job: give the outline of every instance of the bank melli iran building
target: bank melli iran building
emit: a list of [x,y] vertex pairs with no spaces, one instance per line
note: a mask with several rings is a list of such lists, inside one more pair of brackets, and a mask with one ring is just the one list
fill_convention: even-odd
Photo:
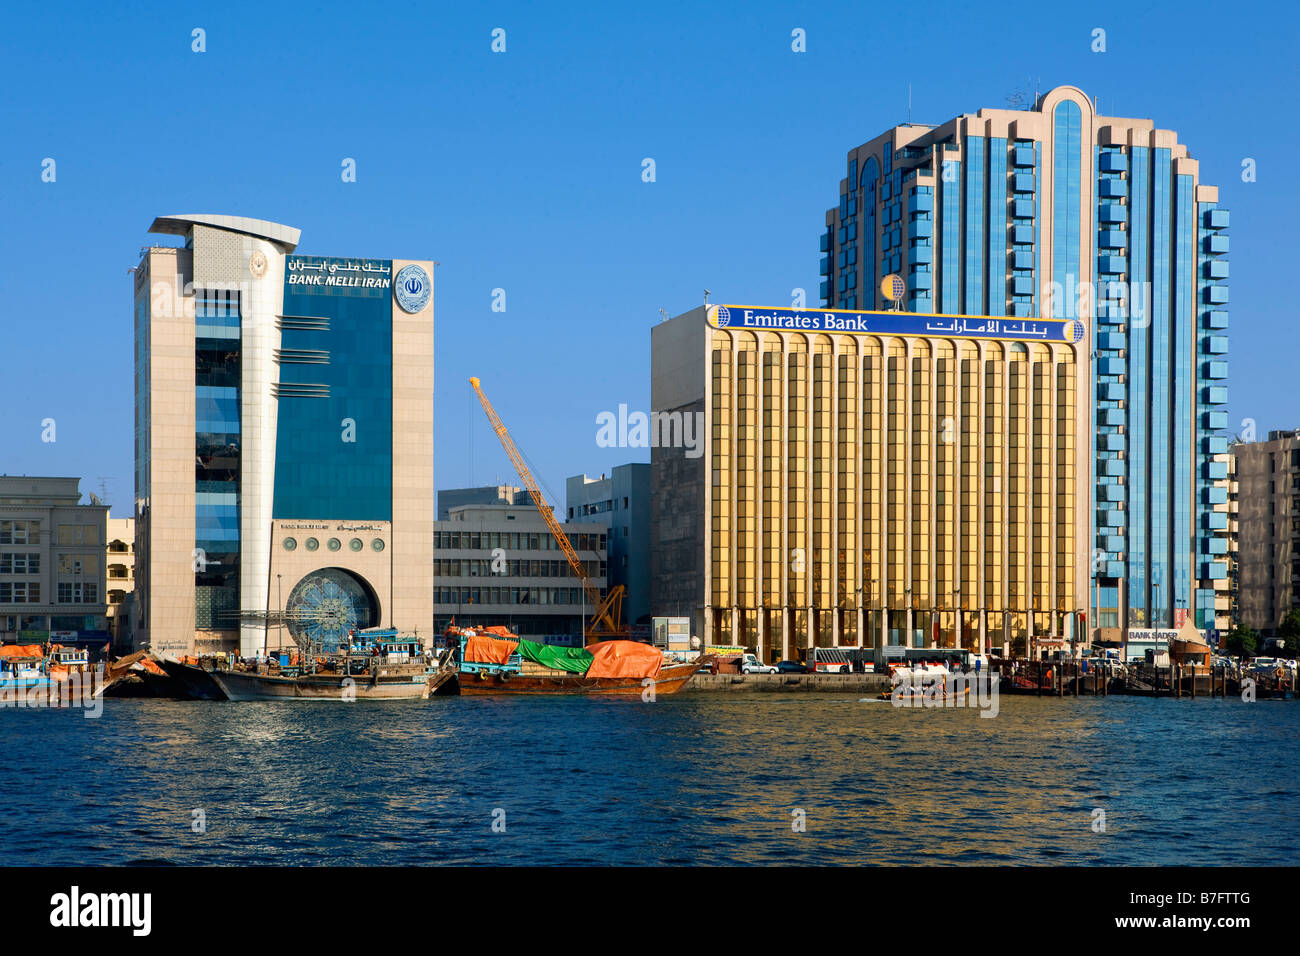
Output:
[[[706,643],[753,646],[767,660],[798,657],[798,648],[817,646],[938,646],[1035,653],[1085,637],[1089,579],[1086,488],[1089,409],[1085,322],[1080,320],[707,306],[676,317],[652,329],[652,402],[660,432],[652,448],[652,603],[657,613],[689,615]],[[703,443],[691,450],[670,434],[690,415],[702,425]]]
[[265,221],[232,216],[196,215],[158,218],[150,231],[184,237],[184,245],[147,248],[135,273],[136,523],[138,642],[163,655],[234,651],[249,655],[306,638],[334,639],[351,629],[385,625],[432,638],[433,448],[433,263],[427,260],[336,258],[295,255],[300,230]]

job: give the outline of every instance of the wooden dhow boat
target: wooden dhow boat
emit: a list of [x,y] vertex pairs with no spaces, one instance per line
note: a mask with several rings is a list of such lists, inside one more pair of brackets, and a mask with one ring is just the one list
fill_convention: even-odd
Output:
[[447,684],[443,692],[467,695],[486,694],[562,695],[567,694],[635,695],[673,694],[681,690],[698,670],[709,662],[708,658],[684,663],[667,660],[659,649],[641,642],[624,640],[603,641],[584,648],[560,647],[524,640],[502,627],[460,628],[452,626],[446,631],[447,648],[442,658],[444,672],[455,675],[455,685]]
[[330,655],[286,665],[276,663],[260,665],[253,669],[218,669],[210,672],[210,677],[230,701],[290,699],[335,701],[422,699],[429,697],[433,686],[448,679],[429,660],[417,638],[398,635],[395,629],[357,633],[351,642]]

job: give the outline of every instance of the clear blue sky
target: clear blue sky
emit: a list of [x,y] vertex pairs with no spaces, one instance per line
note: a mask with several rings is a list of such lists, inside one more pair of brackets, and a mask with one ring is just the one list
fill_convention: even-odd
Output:
[[[127,3],[103,9],[30,3],[9,9],[0,42],[0,217],[0,318],[4,347],[0,472],[83,476],[83,490],[97,490],[104,475],[115,516],[129,515],[133,490],[132,284],[127,271],[152,239],[145,230],[157,214],[244,214],[300,227],[302,254],[431,258],[437,261],[435,482],[441,489],[515,478],[465,380],[476,374],[546,485],[562,496],[564,477],[649,457],[647,451],[597,448],[595,417],[602,410],[649,407],[649,329],[660,317],[698,306],[706,286],[716,301],[786,304],[797,286],[817,303],[818,237],[851,148],[906,118],[909,77],[915,122],[937,122],[984,107],[999,107],[1026,82],[1079,85],[1110,115],[1148,117],[1178,133],[1232,212],[1230,423],[1254,417],[1260,429],[1300,426],[1294,279],[1300,197],[1295,172],[1296,12],[1285,6],[1237,8],[1205,3],[1097,4],[1084,11],[955,5],[882,18],[879,5],[770,3],[654,4],[292,4]],[[340,181],[343,158],[357,159],[358,182]],[[192,28],[206,29],[207,53],[191,53]],[[1256,159],[1258,182],[1241,182],[1242,158]],[[507,53],[492,54],[490,32],[507,30]],[[492,288],[507,290],[507,312],[491,312]],[[1093,28],[1106,29],[1106,53],[1090,52]],[[655,158],[657,182],[641,182],[642,158]],[[43,158],[57,160],[57,182],[41,182]],[[57,442],[41,442],[43,418],[57,420]],[[791,52],[792,29],[806,30],[807,53]]]

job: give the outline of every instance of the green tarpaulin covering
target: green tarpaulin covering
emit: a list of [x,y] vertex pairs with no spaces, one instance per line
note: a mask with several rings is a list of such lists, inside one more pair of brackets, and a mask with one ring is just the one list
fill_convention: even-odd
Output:
[[551,668],[584,675],[593,660],[593,655],[583,648],[561,647],[538,643],[519,638],[518,651],[522,658]]

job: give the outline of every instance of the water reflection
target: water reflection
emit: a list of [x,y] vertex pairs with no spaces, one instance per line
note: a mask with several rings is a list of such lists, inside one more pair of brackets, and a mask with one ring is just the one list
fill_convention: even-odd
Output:
[[[645,705],[635,700],[460,698],[393,704],[108,702],[99,721],[47,711],[1,713],[0,779],[15,825],[0,842],[0,863],[120,863],[143,860],[206,864],[366,864],[951,863],[1295,863],[1300,853],[1236,811],[1260,800],[1283,806],[1300,790],[1293,761],[1300,714],[1295,704],[1200,700],[1003,698],[997,719],[980,719],[976,710],[898,708],[848,697],[681,695]],[[1094,808],[1106,810],[1106,832],[1092,830]],[[204,810],[206,833],[191,827],[194,809]]]

